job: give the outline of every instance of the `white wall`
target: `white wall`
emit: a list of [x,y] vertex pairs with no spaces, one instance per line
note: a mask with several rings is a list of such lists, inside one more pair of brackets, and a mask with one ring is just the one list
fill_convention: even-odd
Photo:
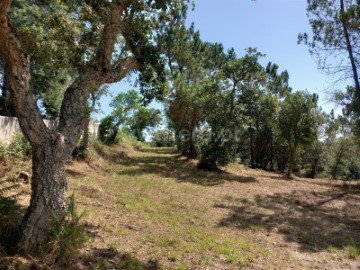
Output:
[[[11,138],[14,133],[18,131],[21,132],[20,127],[18,121],[16,117],[10,117],[0,116],[0,140],[6,142],[10,142]],[[92,121],[91,121],[89,125],[89,130],[90,134],[97,136],[98,134],[98,125]],[[51,129],[55,129],[58,124],[58,120],[44,120],[45,125],[49,127]]]

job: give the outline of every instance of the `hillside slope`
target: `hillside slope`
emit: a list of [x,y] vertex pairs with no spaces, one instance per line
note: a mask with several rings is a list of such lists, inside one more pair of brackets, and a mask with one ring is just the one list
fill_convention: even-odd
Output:
[[[67,166],[70,184],[69,193],[74,191],[79,210],[87,209],[88,213],[82,221],[89,239],[82,249],[79,264],[73,265],[74,269],[292,269],[360,269],[360,193],[358,185],[345,186],[340,183],[323,180],[313,180],[295,179],[291,181],[284,180],[277,174],[251,169],[235,164],[227,168],[223,173],[207,172],[196,169],[196,164],[181,157],[171,148],[144,148],[138,152],[129,147],[119,146],[115,148],[101,148],[86,162],[73,162]],[[4,193],[3,197],[16,195],[19,214],[28,201],[30,187],[23,183],[20,187]],[[29,259],[17,259],[18,264],[29,265]],[[6,256],[9,265],[11,260]]]

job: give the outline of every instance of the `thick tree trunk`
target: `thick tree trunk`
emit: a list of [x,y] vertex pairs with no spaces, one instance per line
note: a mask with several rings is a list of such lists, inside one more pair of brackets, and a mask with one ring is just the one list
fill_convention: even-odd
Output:
[[273,171],[274,169],[274,147],[273,138],[271,134],[270,143],[270,171]]
[[315,158],[313,162],[312,161],[311,171],[309,177],[313,179],[315,178],[316,174],[317,167],[319,160],[319,158]]
[[253,143],[253,139],[252,128],[250,127],[250,152],[251,168],[255,168],[254,152]]
[[82,150],[81,148],[82,154],[85,158],[86,157],[88,152],[89,144],[89,134],[90,116],[88,115],[85,117],[83,129],[82,146]]
[[132,71],[141,68],[135,57],[128,57],[115,66],[112,66],[112,56],[117,38],[122,28],[119,23],[124,10],[130,5],[132,1],[114,1],[103,30],[102,37],[97,49],[95,67],[92,62],[86,72],[81,73],[71,86],[66,90],[62,104],[59,124],[56,131],[49,130],[44,123],[37,106],[30,82],[30,58],[18,37],[7,16],[12,0],[0,0],[0,52],[9,68],[7,80],[10,88],[12,103],[22,131],[32,146],[33,161],[32,192],[30,204],[22,224],[23,233],[22,238],[22,244],[25,249],[37,249],[48,240],[48,236],[50,225],[53,220],[53,215],[61,215],[66,207],[66,185],[65,162],[74,149],[80,137],[83,128],[86,109],[87,99],[90,93],[105,83],[111,83],[120,81]]
[[22,224],[22,244],[25,250],[36,250],[42,244],[47,243],[49,235],[49,229],[54,219],[54,215],[62,215],[66,205],[66,183],[65,160],[63,156],[63,144],[62,137],[59,135],[55,141],[50,141],[40,147],[33,147],[32,156],[32,170],[33,172],[31,186],[32,184],[32,191],[30,205],[24,218]]
[[291,161],[289,161],[288,167],[286,173],[285,177],[287,178],[285,179],[291,179],[291,175],[293,170],[293,162]]
[[287,179],[291,179],[291,175],[293,171],[295,163],[295,158],[296,158],[295,156],[297,148],[296,146],[292,147],[294,148],[290,147],[290,155],[288,165],[287,171],[285,176],[286,176]]
[[142,130],[138,129],[136,129],[134,133],[137,140],[137,141],[142,142],[144,142],[145,141]]
[[9,68],[6,64],[4,65],[3,76],[2,91],[0,99],[0,111],[1,115],[10,116],[15,116],[15,112],[11,103],[11,94],[10,87],[8,79],[8,76]]
[[187,156],[191,159],[195,159],[197,156],[197,152],[195,146],[195,140],[194,136],[195,132],[194,130],[191,130],[190,134],[189,143],[189,156]]

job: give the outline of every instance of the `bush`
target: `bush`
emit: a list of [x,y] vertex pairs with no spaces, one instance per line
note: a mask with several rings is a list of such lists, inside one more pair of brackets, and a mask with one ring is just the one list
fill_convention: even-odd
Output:
[[212,134],[204,132],[199,136],[199,142],[198,146],[200,150],[200,160],[198,166],[198,168],[209,170],[218,170],[217,165],[225,166],[230,163],[235,161],[236,157],[236,152],[237,144],[235,138],[228,138],[222,135],[220,136],[215,136]]
[[151,143],[153,146],[160,147],[173,147],[175,144],[175,139],[173,134],[171,131],[167,130],[163,129],[165,130],[159,130],[155,131],[152,135]]
[[119,130],[115,140],[117,143],[120,142],[128,142],[132,144],[136,144],[138,142],[137,138],[133,135],[129,133],[127,129],[122,129],[120,130]]
[[31,146],[30,144],[21,132],[16,132],[13,136],[11,141],[7,148],[7,152],[9,155],[18,156],[28,157],[31,156]]
[[354,259],[360,258],[360,244],[353,241],[352,241],[346,245],[346,251],[349,258]]
[[77,258],[77,251],[86,240],[85,230],[80,226],[80,219],[85,215],[85,211],[78,215],[76,206],[74,194],[68,199],[68,206],[64,215],[54,215],[54,222],[51,230],[50,231],[50,240],[49,245],[51,253],[55,253],[57,258],[56,258],[58,263],[64,265],[72,265]]
[[115,126],[115,119],[112,115],[108,115],[101,120],[99,126],[99,140],[104,143],[107,144],[112,144],[117,143],[115,135],[115,130],[117,130],[117,128]]
[[345,179],[348,180],[359,180],[360,178],[360,166],[359,162],[354,161],[356,160],[351,160],[349,164],[347,166],[345,175]]

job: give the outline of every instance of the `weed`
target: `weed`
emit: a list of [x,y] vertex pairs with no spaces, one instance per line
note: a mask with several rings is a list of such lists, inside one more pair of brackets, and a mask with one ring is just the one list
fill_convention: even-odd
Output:
[[263,199],[260,195],[255,195],[254,199],[255,201],[258,205],[262,203]]
[[249,202],[250,201],[246,198],[243,198],[239,201],[244,204],[248,204]]
[[333,253],[337,253],[339,251],[337,247],[333,246],[330,246],[326,249],[330,252]]
[[0,142],[0,162],[5,160],[7,155],[7,147],[5,143],[1,141]]
[[251,231],[256,232],[261,230],[261,226],[255,225],[250,225],[249,228]]
[[178,260],[178,255],[175,253],[170,253],[168,257],[170,261],[174,262]]
[[201,263],[205,265],[210,265],[211,263],[211,259],[207,257],[203,257],[205,258],[202,258]]
[[176,269],[179,270],[186,270],[187,269],[185,265],[183,264],[179,264]]
[[29,157],[31,154],[31,148],[30,144],[25,137],[21,132],[16,132],[13,136],[11,141],[7,148],[7,152],[9,155],[16,156]]
[[345,247],[348,257],[352,259],[355,259],[360,257],[360,244],[357,243],[353,241],[352,241],[345,246]]
[[140,262],[136,259],[130,256],[126,256],[126,257],[122,259],[120,263],[115,266],[119,267],[115,269],[139,270],[144,270],[144,267],[141,262]]
[[84,231],[80,224],[80,219],[87,213],[84,211],[79,215],[76,207],[74,193],[69,198],[68,202],[68,206],[64,215],[54,215],[54,220],[53,225],[50,231],[50,241],[48,245],[50,246],[49,251],[57,253],[57,259],[60,264],[68,265],[74,262],[77,256],[77,251],[80,247],[86,240],[86,236]]

